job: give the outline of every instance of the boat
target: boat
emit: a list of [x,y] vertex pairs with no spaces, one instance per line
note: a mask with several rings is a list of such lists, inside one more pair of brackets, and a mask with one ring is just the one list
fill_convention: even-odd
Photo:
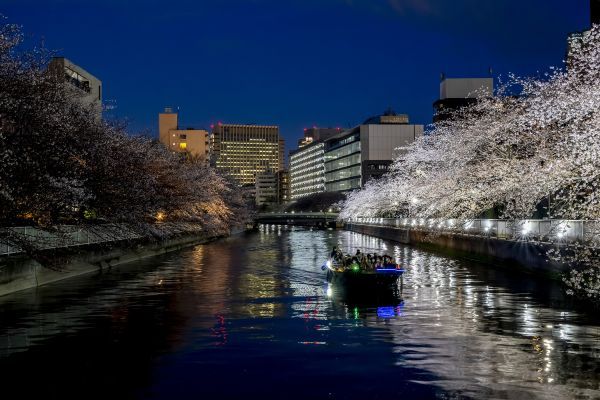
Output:
[[370,270],[361,269],[359,265],[355,263],[349,267],[345,267],[335,264],[332,260],[328,260],[323,267],[327,270],[327,281],[333,285],[342,287],[348,291],[367,291],[391,289],[396,290],[399,281],[405,271],[399,264],[386,264],[381,267]]

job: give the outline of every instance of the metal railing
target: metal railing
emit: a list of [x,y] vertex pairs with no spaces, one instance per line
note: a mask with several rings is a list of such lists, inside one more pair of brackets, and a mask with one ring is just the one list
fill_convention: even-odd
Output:
[[[0,256],[5,256],[24,252],[16,242],[22,240],[26,242],[37,250],[46,250],[82,246],[94,244],[113,243],[130,240],[136,240],[152,236],[153,232],[157,236],[169,236],[184,233],[201,232],[202,228],[199,224],[189,223],[162,223],[151,228],[156,232],[149,231],[143,236],[140,231],[127,224],[109,224],[90,226],[62,225],[54,227],[51,231],[33,227],[12,227],[0,228]],[[2,239],[2,237],[15,238],[11,243],[11,239]]]
[[545,242],[590,242],[600,237],[600,221],[592,220],[511,220],[477,219],[462,220],[452,219],[384,218],[355,218],[347,222],[354,224],[384,226],[402,229],[481,236],[509,240],[523,240]]
[[338,213],[328,212],[287,212],[283,213],[279,212],[274,212],[272,213],[259,213],[256,218],[257,220],[266,219],[300,219],[304,218],[311,219],[338,219]]

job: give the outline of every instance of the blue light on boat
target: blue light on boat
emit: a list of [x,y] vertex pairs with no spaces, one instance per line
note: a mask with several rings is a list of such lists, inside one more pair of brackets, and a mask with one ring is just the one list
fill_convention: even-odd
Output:
[[377,316],[380,318],[388,319],[396,316],[395,312],[394,307],[390,306],[385,306],[387,307],[378,307],[377,310]]

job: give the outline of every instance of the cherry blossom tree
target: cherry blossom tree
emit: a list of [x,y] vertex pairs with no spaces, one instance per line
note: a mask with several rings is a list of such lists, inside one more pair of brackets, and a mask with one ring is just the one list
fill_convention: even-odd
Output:
[[[51,230],[62,224],[82,225],[115,223],[123,224],[145,236],[153,235],[161,237],[169,234],[168,223],[192,223],[203,231],[217,235],[226,233],[235,225],[244,223],[248,217],[246,206],[235,185],[200,160],[171,153],[159,142],[140,136],[131,136],[120,122],[98,120],[96,109],[82,100],[86,93],[60,79],[47,68],[50,53],[42,48],[24,49],[20,26],[0,23],[0,225],[5,227],[25,224]],[[14,230],[2,229],[0,234],[25,248],[35,248],[23,238],[15,237]]]
[[[511,76],[501,84],[494,97],[482,99],[472,106],[455,111],[449,120],[435,124],[425,136],[403,149],[403,154],[395,160],[390,172],[381,180],[368,183],[363,189],[350,194],[342,205],[341,217],[347,219],[359,216],[370,217],[407,214],[419,218],[473,219],[492,209],[497,210],[503,219],[530,219],[542,204],[546,206],[548,216],[555,219],[600,219],[600,91],[600,26],[595,26],[582,35],[581,40],[574,44],[566,70],[551,69],[541,78],[520,78]],[[584,291],[586,296],[600,296],[600,285],[597,250],[600,246],[600,235],[595,231],[588,235],[583,242],[557,246],[552,256],[573,266],[573,272],[565,279],[574,291]]]

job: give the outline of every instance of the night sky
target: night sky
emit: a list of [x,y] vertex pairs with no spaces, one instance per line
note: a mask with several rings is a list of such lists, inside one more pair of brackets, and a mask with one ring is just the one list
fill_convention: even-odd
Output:
[[21,24],[30,42],[44,40],[46,47],[82,66],[103,81],[105,99],[116,106],[109,117],[128,120],[131,134],[144,130],[157,134],[157,114],[166,106],[179,107],[182,127],[207,127],[214,122],[279,124],[288,150],[293,148],[304,127],[315,126],[349,127],[391,107],[397,112],[410,114],[411,122],[430,124],[432,116],[432,103],[438,97],[440,72],[449,77],[487,76],[490,65],[496,74],[538,75],[551,65],[562,66],[568,32],[587,29],[589,22],[588,0],[216,0],[212,1],[94,0],[0,0],[0,12],[11,22]]

